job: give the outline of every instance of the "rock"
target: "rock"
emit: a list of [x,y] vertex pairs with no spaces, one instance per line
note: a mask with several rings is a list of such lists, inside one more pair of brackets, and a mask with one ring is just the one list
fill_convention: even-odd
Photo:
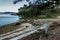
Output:
[[20,25],[22,23],[17,22],[19,23],[14,24],[16,25]]
[[22,23],[21,26],[27,28],[29,29],[27,30],[35,30],[36,29],[32,24],[28,23]]

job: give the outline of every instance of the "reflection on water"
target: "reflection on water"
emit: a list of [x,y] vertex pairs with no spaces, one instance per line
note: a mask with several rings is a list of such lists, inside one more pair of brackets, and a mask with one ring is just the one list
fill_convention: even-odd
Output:
[[12,23],[17,21],[18,20],[19,20],[18,16],[11,15],[7,14],[1,14],[0,17],[0,26]]

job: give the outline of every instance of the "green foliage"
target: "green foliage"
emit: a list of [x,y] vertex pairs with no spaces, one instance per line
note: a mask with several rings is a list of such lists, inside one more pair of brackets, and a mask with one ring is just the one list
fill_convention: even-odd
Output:
[[36,17],[41,14],[40,12],[40,8],[38,12],[38,9],[35,7],[27,6],[27,8],[24,6],[21,10],[20,8],[18,15],[20,15],[25,18],[34,17]]
[[59,15],[60,17],[60,9],[59,8],[47,9],[40,9],[40,7],[34,6],[36,7],[26,6],[21,9],[23,11],[19,11],[19,13],[16,13],[19,15],[25,18],[37,17],[43,15],[45,15],[44,19],[45,18],[51,18],[55,17]]
[[[57,15],[60,15],[60,9],[59,8],[55,8],[55,6],[53,6],[52,5],[50,6],[50,5],[48,5],[48,4],[50,4],[50,2],[49,3],[47,3],[47,5],[46,4],[43,4],[43,6],[42,5],[29,5],[29,6],[25,5],[23,7],[19,8],[19,12],[17,14],[23,17],[23,18],[32,18],[32,17],[38,17],[39,16],[40,17],[42,15],[46,16],[44,18],[53,18],[53,17],[56,17]],[[52,7],[51,7],[52,6]]]

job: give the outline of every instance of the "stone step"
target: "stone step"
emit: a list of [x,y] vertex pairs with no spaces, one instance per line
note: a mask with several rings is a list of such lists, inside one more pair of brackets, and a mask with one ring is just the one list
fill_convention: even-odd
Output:
[[11,39],[8,40],[19,40],[24,37],[29,36],[29,35],[34,33],[38,30],[33,30],[33,31],[26,33],[25,33],[22,35],[20,35]]
[[1,37],[0,36],[0,40],[8,38],[16,37],[14,36],[20,35],[29,31],[29,30],[26,29],[15,33],[12,33],[12,34]]
[[19,28],[13,31],[0,35],[0,37],[6,36],[19,31],[26,29],[23,27],[21,28]]

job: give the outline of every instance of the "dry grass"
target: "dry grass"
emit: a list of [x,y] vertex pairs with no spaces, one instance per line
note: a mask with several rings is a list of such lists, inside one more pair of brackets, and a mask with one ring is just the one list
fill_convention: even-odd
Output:
[[15,30],[18,28],[20,28],[20,26],[19,25],[9,24],[1,27],[0,28],[0,34],[2,34]]

